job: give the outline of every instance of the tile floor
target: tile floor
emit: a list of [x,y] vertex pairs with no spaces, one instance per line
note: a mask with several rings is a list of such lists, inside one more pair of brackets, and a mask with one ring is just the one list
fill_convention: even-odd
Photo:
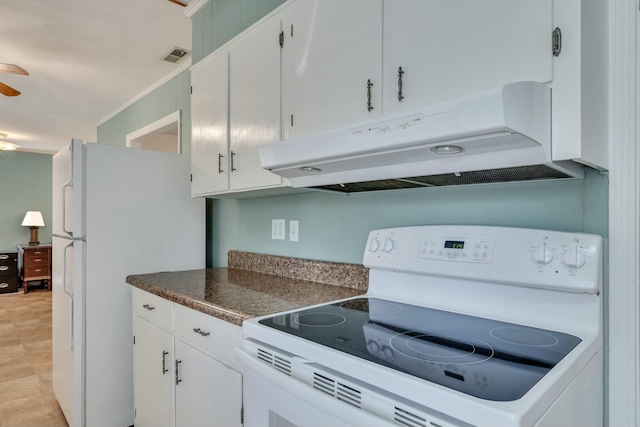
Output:
[[52,390],[51,333],[51,292],[45,289],[34,289],[23,295],[21,288],[18,293],[0,294],[0,427],[64,427],[68,426]]

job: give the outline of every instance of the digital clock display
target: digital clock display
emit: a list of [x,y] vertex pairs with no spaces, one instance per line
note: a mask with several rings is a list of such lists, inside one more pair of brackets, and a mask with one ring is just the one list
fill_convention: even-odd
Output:
[[463,249],[464,247],[464,241],[454,241],[446,240],[444,246],[447,249]]

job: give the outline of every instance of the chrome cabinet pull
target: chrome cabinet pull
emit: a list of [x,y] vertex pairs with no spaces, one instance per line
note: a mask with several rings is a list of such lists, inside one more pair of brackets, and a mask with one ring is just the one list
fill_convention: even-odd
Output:
[[371,111],[375,108],[372,106],[371,99],[371,89],[373,85],[373,84],[370,79],[368,79],[367,84],[367,110],[369,111]]
[[224,172],[224,169],[223,171],[221,161],[224,156],[223,155],[219,153],[218,156],[218,173],[220,174]]
[[180,360],[176,360],[175,363],[175,384],[177,385],[183,380],[179,378],[179,364],[183,362]]
[[9,256],[5,254],[1,254],[3,255],[0,255],[0,259],[5,260],[3,259],[8,259],[9,257]]
[[199,334],[205,337],[210,335],[210,332],[203,331],[202,329],[198,328],[194,328],[193,330],[194,332]]
[[232,151],[231,150],[230,157],[231,155],[230,160],[231,162],[230,166],[231,172],[233,172],[237,170],[234,166],[234,156],[238,154]]
[[143,307],[144,308],[150,311],[155,309],[155,307],[148,304],[144,304]]
[[166,369],[166,364],[165,366],[166,360],[166,355],[170,354],[166,351],[163,351],[162,354],[162,373],[163,375],[167,373],[168,371],[168,369]]
[[398,74],[398,101],[400,101],[400,102],[404,99],[403,92],[403,82],[402,80],[404,72],[401,67],[399,67]]
[[5,271],[9,269],[9,267],[7,266],[0,266],[0,271]]
[[9,284],[5,282],[1,283],[0,284],[0,288],[4,289],[5,288],[9,287]]

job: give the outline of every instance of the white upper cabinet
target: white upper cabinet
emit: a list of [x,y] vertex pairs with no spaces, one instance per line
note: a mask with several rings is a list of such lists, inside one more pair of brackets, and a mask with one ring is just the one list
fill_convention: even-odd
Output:
[[299,136],[379,116],[382,111],[382,0],[302,0],[292,3],[279,14],[282,21],[283,37],[282,60],[282,103],[284,139]]
[[498,87],[511,82],[529,80],[548,83],[552,78],[552,0],[384,0],[384,110],[386,114]]
[[230,47],[230,151],[229,156],[230,190],[245,190],[282,185],[282,177],[262,169],[257,146],[267,143],[281,140],[280,111],[280,47],[278,41],[280,30],[280,21],[275,19],[265,21],[252,29]]
[[228,190],[229,186],[228,123],[228,101],[229,97],[228,80],[228,52],[223,50],[204,59],[191,69],[191,81],[192,85],[191,106],[192,132],[191,140],[192,196],[202,196]]

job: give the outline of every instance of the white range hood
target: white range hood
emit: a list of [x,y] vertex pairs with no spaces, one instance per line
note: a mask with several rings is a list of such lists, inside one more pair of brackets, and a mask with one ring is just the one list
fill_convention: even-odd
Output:
[[293,187],[316,187],[347,192],[352,192],[414,187],[561,178],[584,178],[584,167],[571,161],[551,162],[551,91],[546,85],[534,82],[517,82],[499,88],[406,111],[394,116],[388,116],[332,130],[264,145],[260,147],[262,167],[289,179]]

